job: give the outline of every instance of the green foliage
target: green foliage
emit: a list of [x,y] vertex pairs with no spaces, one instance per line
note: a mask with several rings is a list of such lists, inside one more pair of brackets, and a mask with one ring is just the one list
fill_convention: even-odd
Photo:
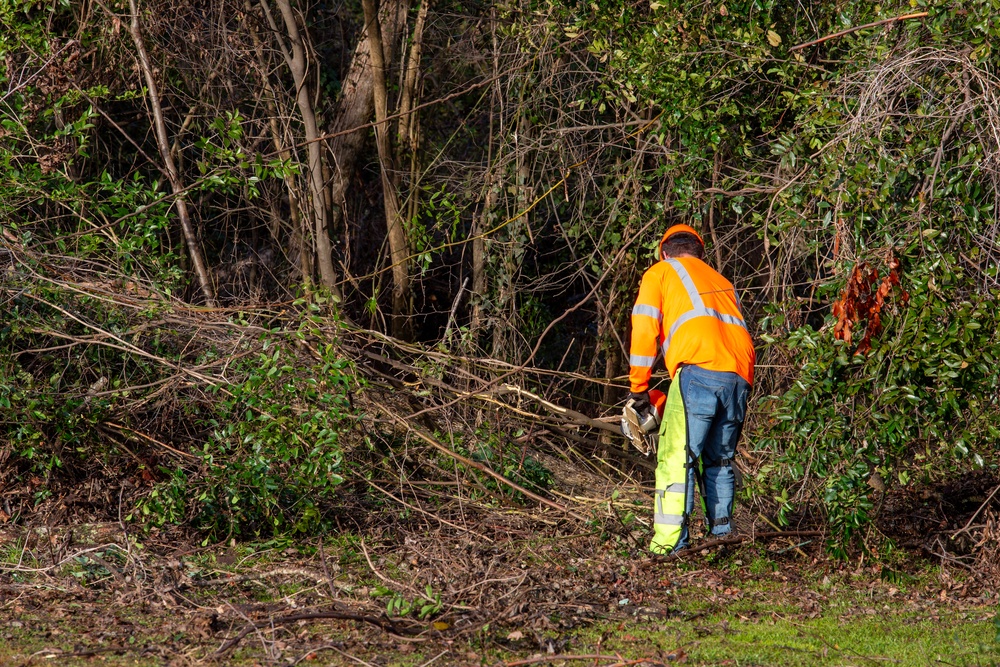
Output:
[[[773,498],[780,521],[805,504],[818,504],[831,523],[831,548],[841,556],[856,539],[867,540],[876,504],[874,486],[923,482],[996,462],[1000,391],[994,363],[1000,352],[996,247],[990,244],[998,231],[997,170],[991,161],[1000,149],[990,130],[998,115],[985,90],[995,89],[998,60],[989,43],[1000,36],[996,1],[955,3],[919,0],[904,3],[740,1],[710,5],[686,0],[665,0],[643,5],[625,2],[559,3],[561,27],[567,39],[582,42],[605,78],[578,98],[575,106],[607,113],[651,106],[657,123],[648,131],[664,148],[659,170],[645,179],[651,193],[668,181],[670,210],[698,225],[713,206],[717,224],[752,230],[763,246],[749,249],[763,268],[779,264],[803,279],[807,289],[777,283],[773,272],[743,279],[778,296],[760,321],[766,347],[760,361],[789,368],[755,411],[760,415],[751,445],[772,455],[761,471],[756,491]],[[833,335],[833,320],[822,320],[854,265],[867,260],[885,271],[884,258],[891,251],[902,260],[902,285],[910,302],[891,298],[870,354],[861,355]],[[916,11],[928,11],[927,18],[853,33],[811,48],[790,53],[787,47],[831,32]],[[715,179],[734,194],[704,194]],[[803,326],[803,300],[819,303]]]
[[[476,441],[467,444],[469,454],[472,459],[485,464],[506,478],[530,490],[537,491],[545,491],[551,485],[552,475],[544,465],[527,453],[525,447],[518,447],[509,437],[490,428],[487,423],[476,430]],[[501,487],[493,478],[482,480],[487,487],[503,493],[509,490],[505,487]],[[513,492],[516,497],[520,498],[520,492]],[[518,432],[513,437],[518,437],[524,433]]]
[[[4,28],[0,33],[0,84],[9,81],[10,73],[2,63],[5,56],[26,46],[38,53],[45,53],[50,45],[46,29],[47,13],[38,4],[29,0],[0,0],[0,23]],[[51,6],[52,15],[58,15],[69,9],[69,2],[64,0]]]
[[128,564],[128,554],[116,545],[110,545],[109,547],[82,555],[74,556],[64,568],[83,586],[92,585],[104,579],[110,579],[114,576],[109,567],[121,567]]
[[[117,76],[118,58],[134,63],[134,46],[117,18],[101,9],[77,26],[68,2],[45,6],[13,0],[0,0],[0,82],[8,84],[0,96],[0,289],[6,316],[0,327],[0,438],[15,448],[9,464],[28,485],[36,504],[101,468],[135,474],[148,489],[133,516],[154,523],[189,521],[215,535],[311,531],[322,525],[322,512],[343,480],[342,433],[354,423],[348,392],[357,386],[351,368],[332,342],[320,347],[317,364],[305,358],[293,340],[316,330],[316,302],[295,304],[305,323],[299,331],[274,330],[236,350],[238,357],[226,362],[225,382],[212,381],[194,371],[184,389],[171,379],[181,368],[211,366],[232,352],[226,340],[204,341],[182,325],[166,325],[173,298],[189,286],[187,248],[178,225],[175,196],[169,187],[145,108],[147,94],[134,77]],[[205,222],[221,211],[228,216],[230,200],[255,201],[273,182],[297,175],[294,164],[248,148],[247,119],[240,108],[207,107],[170,130],[187,187],[183,197],[198,204],[197,223],[205,229],[206,256],[212,260],[214,238]],[[195,450],[197,463],[145,452],[140,436],[163,431],[182,457]],[[162,63],[162,95],[181,82],[171,60]],[[147,46],[157,60],[156,26],[147,27]],[[66,281],[86,284],[84,289],[66,288]]]
[[[128,33],[113,25],[104,33],[100,22],[108,18],[100,11],[93,25],[82,26],[79,40],[58,39],[54,17],[69,20],[68,4],[58,3],[48,11],[37,11],[36,4],[5,1],[0,4],[4,30],[0,32],[0,82],[17,83],[0,98],[0,211],[4,227],[26,247],[101,264],[115,271],[147,281],[169,296],[183,291],[188,282],[174,201],[149,127],[134,127],[134,117],[148,123],[144,108],[138,116],[115,120],[107,109],[135,110],[146,104],[147,90],[136,88],[134,80],[95,70],[83,72],[80,62],[82,44],[94,41],[113,63],[115,50]],[[270,182],[296,175],[297,167],[289,161],[248,149],[245,126],[248,122],[239,109],[222,109],[184,128],[176,138],[175,152],[190,143],[184,156],[194,167],[186,178],[185,198],[207,204],[199,212],[207,219],[229,212],[228,198],[257,199]],[[212,235],[206,235],[206,255],[212,256]],[[113,158],[106,151],[118,149]]]
[[434,591],[430,584],[427,584],[421,597],[409,600],[400,593],[395,593],[391,590],[381,585],[376,585],[370,593],[372,597],[389,597],[386,606],[386,616],[404,617],[412,615],[420,620],[424,620],[439,613],[443,607],[440,593]]
[[405,221],[406,234],[412,250],[414,263],[420,268],[421,274],[425,274],[432,266],[434,259],[434,253],[456,243],[462,223],[462,211],[456,195],[448,191],[444,185],[426,193],[421,202],[419,213],[412,219]]
[[[47,483],[51,475],[82,465],[104,462],[108,448],[89,449],[89,444],[105,440],[98,427],[101,420],[108,418],[115,401],[102,391],[120,386],[121,377],[100,374],[111,367],[126,375],[141,375],[144,371],[119,350],[111,348],[90,348],[71,357],[61,352],[61,344],[68,338],[92,335],[89,322],[100,321],[112,331],[124,329],[127,321],[122,313],[100,301],[46,285],[33,285],[24,288],[8,302],[4,323],[0,328],[0,440],[12,446],[14,457],[10,464],[28,476],[36,504],[52,494]],[[62,335],[56,342],[46,334],[52,328],[58,328]]]
[[268,536],[284,532],[309,533],[323,526],[323,509],[335,496],[337,488],[343,481],[343,432],[353,426],[354,415],[348,394],[358,386],[350,364],[332,342],[322,346],[318,364],[306,364],[294,355],[291,344],[270,333],[261,340],[261,351],[232,366],[232,375],[241,379],[215,391],[223,394],[207,421],[213,431],[198,454],[204,469],[194,478],[180,468],[162,470],[169,478],[141,502],[141,512],[156,524],[191,517],[195,525],[215,536]]
[[[319,315],[306,316],[297,330],[274,329],[234,350],[223,347],[224,341],[201,340],[196,331],[164,326],[162,312],[154,307],[139,311],[105,299],[28,281],[10,298],[0,334],[0,440],[12,447],[4,465],[30,489],[35,506],[87,475],[132,476],[153,486],[138,496],[138,510],[130,515],[150,525],[186,521],[216,536],[311,532],[319,529],[343,478],[344,434],[354,427],[355,417],[349,396],[359,386],[352,367],[332,339],[317,349],[317,361],[303,355],[297,341],[315,336]],[[173,420],[184,421],[188,433],[176,429],[173,449],[188,456],[171,466],[162,449],[144,450],[150,440],[125,436],[149,433],[151,423],[164,423],[169,434]],[[175,384],[178,367],[205,368],[226,360],[225,383],[214,381],[204,393]],[[93,341],[96,330],[98,344],[80,345],[72,356],[65,354],[65,340]]]
[[782,349],[800,372],[786,392],[770,397],[763,407],[771,419],[755,444],[776,454],[774,462],[760,471],[768,486],[778,491],[788,486],[819,485],[837,545],[841,545],[870,522],[872,506],[872,475],[887,484],[907,485],[913,478],[926,482],[972,466],[983,466],[985,459],[995,457],[1000,411],[1000,385],[993,362],[1000,353],[1000,314],[995,306],[1000,290],[981,291],[944,253],[930,266],[920,261],[919,245],[910,248],[905,286],[909,290],[910,302],[888,318],[886,329],[876,340],[869,355],[855,355],[844,341],[835,340],[829,329],[819,332],[803,326],[782,337],[764,336]]

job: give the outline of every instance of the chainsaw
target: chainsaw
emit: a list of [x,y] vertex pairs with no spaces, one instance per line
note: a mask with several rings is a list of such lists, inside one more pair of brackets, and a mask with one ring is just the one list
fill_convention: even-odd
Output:
[[662,412],[665,401],[662,392],[654,390],[650,392],[650,404],[640,412],[635,407],[636,402],[634,398],[629,399],[623,409],[621,421],[621,430],[623,434],[639,452],[646,456],[656,452],[659,428],[662,417]]

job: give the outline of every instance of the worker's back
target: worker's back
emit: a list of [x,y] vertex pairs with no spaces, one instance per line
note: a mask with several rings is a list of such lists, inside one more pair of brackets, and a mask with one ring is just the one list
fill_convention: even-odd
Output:
[[663,353],[665,366],[672,377],[680,365],[696,365],[711,371],[735,372],[752,384],[755,355],[752,340],[746,328],[733,285],[724,277],[701,260],[690,255],[659,261],[644,274],[634,313],[641,317],[633,319],[633,327],[645,328],[652,323],[641,315],[647,314],[656,319],[662,318],[657,336]]
[[696,365],[709,370],[736,372],[752,384],[755,353],[752,340],[745,325],[733,285],[724,277],[701,260],[693,257],[680,257],[659,262],[654,268],[660,267],[662,303],[661,309],[664,314],[664,333],[666,337],[663,343],[665,364],[671,375],[680,364]]

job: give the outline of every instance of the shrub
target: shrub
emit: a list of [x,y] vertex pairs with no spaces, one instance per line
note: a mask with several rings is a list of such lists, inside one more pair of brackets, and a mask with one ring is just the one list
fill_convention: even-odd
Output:
[[212,430],[198,454],[203,466],[194,476],[182,467],[160,468],[168,477],[141,504],[141,513],[156,523],[188,519],[212,536],[261,536],[284,532],[303,533],[322,527],[323,507],[335,497],[337,487],[343,482],[343,435],[355,422],[349,394],[357,386],[350,362],[339,354],[335,343],[323,345],[317,365],[299,357],[289,340],[267,333],[261,342],[261,349],[226,372],[239,380],[216,390],[220,398],[207,421]]

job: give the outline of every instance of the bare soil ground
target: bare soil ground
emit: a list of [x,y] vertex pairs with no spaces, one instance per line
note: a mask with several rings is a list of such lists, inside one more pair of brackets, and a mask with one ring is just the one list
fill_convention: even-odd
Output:
[[273,540],[269,542],[206,544],[202,535],[177,529],[136,533],[129,523],[105,520],[120,513],[116,504],[97,521],[65,499],[52,501],[32,520],[0,527],[0,665],[249,665],[343,664],[420,666],[561,664],[590,666],[691,664],[764,665],[1000,665],[997,571],[998,479],[987,474],[922,489],[889,489],[882,498],[877,530],[903,548],[880,555],[858,553],[848,562],[828,557],[821,523],[807,519],[780,534],[770,518],[743,505],[736,510],[739,538],[711,541],[699,535],[694,548],[668,559],[648,556],[648,490],[538,454],[557,479],[550,496],[591,520],[575,520],[549,507],[490,503],[490,498],[439,501],[408,488],[370,481],[345,489],[341,530],[324,538]]
[[[666,561],[643,556],[638,534],[612,534],[540,511],[528,513],[496,511],[461,531],[428,525],[393,534],[348,535],[295,543],[199,545],[196,536],[177,531],[136,536],[124,533],[120,524],[95,524],[66,528],[7,529],[1,534],[5,552],[0,573],[0,664],[241,665],[340,664],[402,665],[541,664],[746,664],[747,650],[765,650],[752,664],[846,664],[912,664],[893,655],[868,655],[838,643],[838,628],[867,627],[878,620],[927,638],[943,628],[944,639],[927,649],[946,653],[923,664],[1000,664],[1000,644],[994,642],[997,592],[959,567],[902,556],[895,561],[829,561],[816,538],[786,538],[694,549],[682,558]],[[765,633],[741,648],[739,637]],[[785,646],[791,640],[807,642],[805,649]]]

